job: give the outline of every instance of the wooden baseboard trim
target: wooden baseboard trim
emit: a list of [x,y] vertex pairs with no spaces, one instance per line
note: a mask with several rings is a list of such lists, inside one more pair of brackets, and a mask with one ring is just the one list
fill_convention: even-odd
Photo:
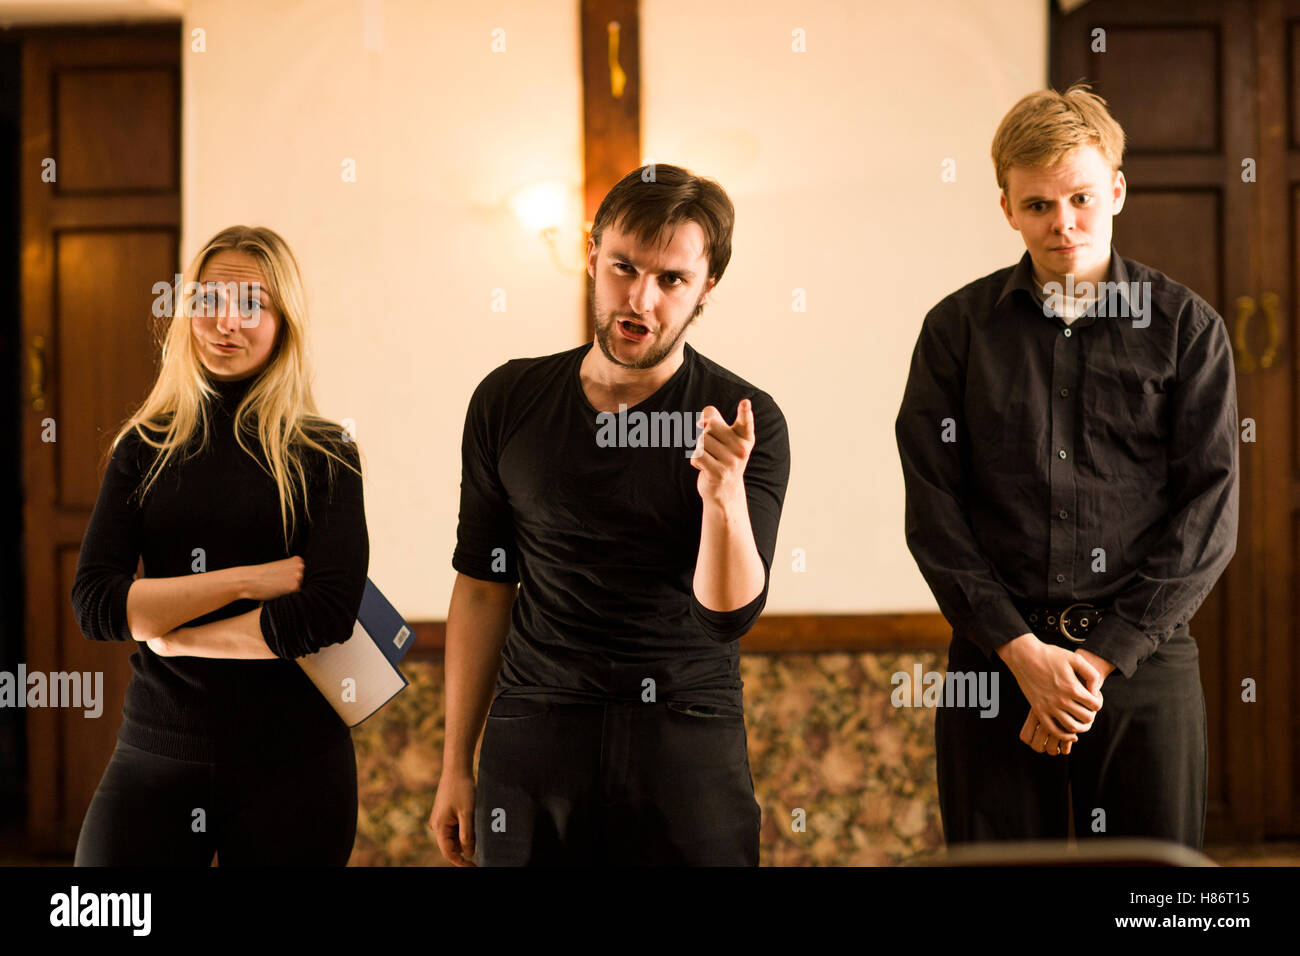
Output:
[[[793,615],[783,614],[763,615],[741,642],[742,653],[885,653],[942,651],[947,649],[952,633],[947,621],[939,613],[888,613],[859,615]],[[445,642],[445,621],[415,621],[410,623],[418,638],[407,659],[442,659]]]

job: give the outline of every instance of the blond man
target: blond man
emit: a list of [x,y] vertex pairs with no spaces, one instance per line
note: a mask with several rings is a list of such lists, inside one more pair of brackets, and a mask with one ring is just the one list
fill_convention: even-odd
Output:
[[1027,95],[1003,118],[991,148],[1005,218],[1026,243],[1020,262],[973,282],[942,300],[924,319],[895,429],[906,483],[907,543],[954,632],[949,651],[950,672],[996,672],[1001,704],[991,719],[972,706],[936,709],[936,739],[941,812],[948,842],[1066,837],[1071,799],[1076,836],[1142,836],[1201,846],[1205,816],[1207,728],[1195,644],[1187,625],[1235,551],[1238,507],[1235,383],[1229,341],[1221,317],[1190,289],[1112,249],[1112,221],[1124,207],[1123,131],[1095,93],[1076,87]]

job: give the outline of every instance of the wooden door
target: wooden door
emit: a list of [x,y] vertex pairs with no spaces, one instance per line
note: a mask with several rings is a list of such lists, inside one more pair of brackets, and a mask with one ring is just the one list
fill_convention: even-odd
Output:
[[23,38],[21,196],[22,467],[25,535],[25,661],[28,671],[103,673],[102,715],[93,719],[77,708],[33,708],[26,711],[28,752],[28,831],[33,851],[71,853],[88,803],[114,746],[133,646],[91,643],[83,638],[71,612],[70,595],[82,536],[94,505],[111,437],[147,393],[155,374],[153,284],[171,281],[178,264],[179,198],[180,28],[30,31]]
[[1268,836],[1300,835],[1300,722],[1295,705],[1295,692],[1300,676],[1300,651],[1294,646],[1300,631],[1295,594],[1299,585],[1297,551],[1300,546],[1300,394],[1297,390],[1295,352],[1300,316],[1297,277],[1300,273],[1300,1],[1267,0],[1256,4],[1255,36],[1259,77],[1258,230],[1254,238],[1257,312],[1245,330],[1243,349],[1248,350],[1257,368],[1251,373],[1260,432],[1255,456],[1260,500],[1256,547],[1261,593],[1264,676],[1259,682],[1262,716],[1264,828]]
[[[1149,264],[1200,293],[1233,328],[1241,296],[1258,300],[1262,280],[1259,252],[1266,220],[1261,217],[1261,185],[1243,180],[1243,160],[1260,157],[1259,91],[1274,80],[1260,69],[1256,47],[1258,9],[1247,0],[1093,0],[1068,15],[1052,14],[1051,83],[1059,91],[1079,80],[1089,81],[1126,131],[1124,168],[1129,198],[1115,223],[1114,244],[1120,254]],[[1266,487],[1268,462],[1276,458],[1287,431],[1268,380],[1290,376],[1290,361],[1281,357],[1264,376],[1248,371],[1237,357],[1239,419],[1253,418],[1268,439],[1241,445],[1241,511],[1236,555],[1189,625],[1199,647],[1209,729],[1209,773],[1206,842],[1255,840],[1265,835],[1265,754],[1275,754],[1265,735],[1266,705],[1242,701],[1242,680],[1256,680],[1260,700],[1289,696],[1266,646],[1261,621],[1261,587],[1280,572],[1267,561],[1268,526],[1280,517]],[[1293,636],[1296,627],[1288,609],[1274,626]],[[1286,233],[1278,223],[1271,236],[1283,247]]]

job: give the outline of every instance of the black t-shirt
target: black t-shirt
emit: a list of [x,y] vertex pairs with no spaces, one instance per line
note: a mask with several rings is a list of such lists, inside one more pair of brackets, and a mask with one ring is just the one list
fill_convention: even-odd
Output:
[[[789,476],[789,444],[785,418],[770,396],[685,345],[681,366],[653,395],[619,415],[600,417],[583,392],[579,369],[591,343],[555,355],[510,361],[491,372],[474,391],[465,421],[458,537],[452,563],[456,570],[476,579],[520,583],[497,684],[497,695],[571,703],[645,700],[646,680],[654,680],[655,700],[741,708],[738,639],[749,630],[765,605],[779,519]],[[699,549],[703,504],[696,487],[699,473],[689,462],[697,414],[711,403],[732,423],[741,398],[752,400],[756,439],[744,475],[751,525],[765,571],[764,589],[750,605],[728,612],[712,612],[695,599],[692,582]]]
[[[219,394],[212,407],[212,431],[207,449],[186,461],[179,450],[141,502],[137,489],[156,453],[131,430],[113,450],[82,545],[71,600],[81,631],[90,640],[131,642],[133,676],[126,692],[120,740],[155,753],[190,760],[278,760],[323,750],[349,737],[349,730],[294,659],[351,637],[365,584],[369,549],[360,476],[335,462],[332,484],[319,451],[307,451],[309,522],[299,500],[297,525],[286,552],[276,486],[270,475],[235,442],[233,413],[254,379],[212,383]],[[147,577],[164,578],[282,559],[292,555],[304,557],[304,576],[299,591],[262,602],[261,631],[277,660],[233,660],[158,656],[145,643],[135,644],[126,622],[127,595],[140,558]],[[195,626],[257,609],[257,601],[239,600],[187,623]],[[357,445],[336,440],[332,448],[359,469]],[[245,445],[257,449],[257,435],[245,434]]]

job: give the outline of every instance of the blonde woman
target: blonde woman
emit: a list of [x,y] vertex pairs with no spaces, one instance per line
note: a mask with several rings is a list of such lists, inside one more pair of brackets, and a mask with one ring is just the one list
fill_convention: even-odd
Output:
[[187,270],[165,335],[158,378],[146,401],[118,433],[81,551],[71,598],[82,633],[93,641],[136,641],[118,743],[87,813],[76,851],[76,865],[210,865],[215,854],[220,865],[346,864],[354,844],[357,804],[355,756],[349,730],[294,660],[350,637],[364,589],[368,559],[359,452],[339,425],[317,416],[310,384],[305,304],[297,264],[285,241],[270,229],[234,225],[210,239]]

